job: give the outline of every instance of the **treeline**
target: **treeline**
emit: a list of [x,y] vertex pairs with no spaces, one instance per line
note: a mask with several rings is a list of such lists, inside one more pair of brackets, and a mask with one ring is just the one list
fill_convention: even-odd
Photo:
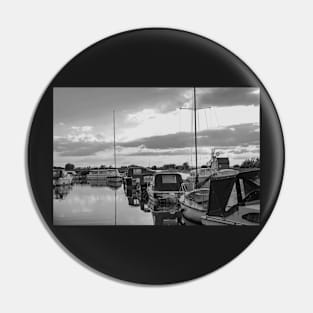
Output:
[[260,158],[249,158],[251,159],[246,159],[245,162],[244,160],[240,166],[238,165],[234,167],[247,168],[260,168]]
[[[147,168],[151,168],[153,170],[166,170],[171,169],[188,170],[191,168],[188,163],[189,162],[185,162],[181,165],[171,164],[165,164],[161,166],[157,166],[155,165],[147,167]],[[65,171],[84,170],[99,169],[112,168],[112,165],[107,165],[109,166],[103,165],[93,167],[89,166],[81,167],[76,167],[74,164],[70,163],[66,163],[64,167]],[[127,169],[128,166],[122,166],[118,168],[121,169]],[[139,165],[137,165],[129,165],[129,167],[135,167]],[[56,169],[62,167],[53,167]]]
[[[191,169],[192,168],[189,164],[188,162],[184,162],[182,165],[170,164],[165,164],[161,166],[158,166],[154,165],[149,167],[147,167],[152,169],[153,170],[187,170],[187,171]],[[260,168],[260,158],[249,158],[251,159],[247,159],[240,164],[233,166],[235,168]],[[89,167],[91,166],[83,167],[75,167],[75,165],[70,163],[66,163],[64,169],[67,171],[80,170],[80,171],[84,170],[87,171],[93,169],[97,169],[112,168],[112,165],[108,166],[102,165],[98,167]],[[119,168],[119,169],[123,171],[127,171],[127,166],[123,166]],[[137,166],[135,165],[129,165],[132,166]],[[53,167],[56,168],[58,167]]]

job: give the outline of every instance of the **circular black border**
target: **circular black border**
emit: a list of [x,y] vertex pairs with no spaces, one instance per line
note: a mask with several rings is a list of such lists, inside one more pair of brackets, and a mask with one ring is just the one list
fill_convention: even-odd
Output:
[[[224,265],[241,253],[254,239],[265,225],[276,203],[282,183],[285,159],[284,141],[280,122],[272,100],[261,82],[246,64],[224,47],[208,39],[186,31],[162,28],[147,28],[123,32],[100,41],[81,52],[65,65],[48,86],[41,99],[33,118],[28,141],[28,173],[33,195],[41,214],[50,230],[69,252],[90,267],[113,277],[131,282],[147,284],[165,284],[181,282],[195,278],[211,272]],[[53,87],[114,87],[120,87],[259,87],[261,91],[261,191],[262,223],[257,227],[205,227],[119,226],[54,226],[52,219],[52,199],[53,131]]]

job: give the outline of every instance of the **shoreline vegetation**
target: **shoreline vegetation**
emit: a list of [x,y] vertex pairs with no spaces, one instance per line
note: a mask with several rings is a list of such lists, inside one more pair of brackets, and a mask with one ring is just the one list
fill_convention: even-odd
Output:
[[[188,172],[196,167],[190,166],[188,162],[184,162],[184,163],[180,165],[172,164],[165,164],[161,166],[156,166],[156,165],[145,167],[152,170],[168,170]],[[108,169],[115,168],[111,165],[90,166],[80,167],[76,167],[73,163],[68,163],[63,167],[57,166],[53,166],[53,169],[64,169],[67,171],[78,171],[82,172],[86,171],[87,172],[91,170],[100,169]],[[240,164],[233,165],[229,168],[260,168],[260,158],[251,158],[247,159]],[[126,172],[128,167],[136,167],[140,165],[130,164],[132,165],[117,167],[120,172]],[[203,165],[198,168],[208,167],[205,165]]]

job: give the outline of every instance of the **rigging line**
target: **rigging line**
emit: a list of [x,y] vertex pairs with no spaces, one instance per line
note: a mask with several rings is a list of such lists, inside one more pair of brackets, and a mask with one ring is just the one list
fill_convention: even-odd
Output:
[[194,115],[195,125],[194,131],[195,147],[195,160],[196,166],[195,171],[196,169],[195,181],[195,185],[197,188],[198,180],[198,157],[197,140],[197,102],[196,91],[196,87],[193,88],[194,100],[194,111],[195,117]]
[[[197,114],[197,127],[198,131],[201,131],[200,122],[200,114]],[[201,156],[198,152],[198,165],[201,164]],[[199,152],[199,149],[198,150]]]
[[197,130],[200,131],[201,131],[200,122],[200,117],[198,113],[197,116]]
[[116,140],[115,135],[116,137],[115,130],[115,110],[113,110],[113,126],[114,142],[114,167],[116,170]]
[[115,207],[115,227],[117,224],[117,212],[116,197],[116,190],[114,190],[115,195],[114,193]]

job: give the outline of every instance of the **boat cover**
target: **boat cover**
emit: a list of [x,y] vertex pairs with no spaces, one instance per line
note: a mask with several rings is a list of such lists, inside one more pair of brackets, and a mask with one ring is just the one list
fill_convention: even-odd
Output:
[[153,175],[154,173],[154,171],[143,167],[139,167],[139,166],[137,167],[129,167],[127,172],[127,176],[130,177],[135,178],[139,178],[143,175]]
[[[260,193],[260,169],[245,169],[237,175],[237,181],[239,184],[241,180],[242,181],[243,189],[244,190],[236,191],[241,193],[243,192],[246,197],[253,194]],[[240,196],[239,198],[239,202],[241,202]]]
[[208,205],[208,210],[207,214],[217,216],[224,216],[232,213],[234,210],[230,210],[224,211],[227,205],[232,191],[236,180],[236,176],[231,176],[229,177],[212,177],[210,181],[210,185],[209,189],[210,189]]
[[158,191],[179,191],[182,183],[183,182],[182,178],[180,174],[172,173],[174,174],[156,174],[155,177],[155,184],[154,182],[155,190]]

